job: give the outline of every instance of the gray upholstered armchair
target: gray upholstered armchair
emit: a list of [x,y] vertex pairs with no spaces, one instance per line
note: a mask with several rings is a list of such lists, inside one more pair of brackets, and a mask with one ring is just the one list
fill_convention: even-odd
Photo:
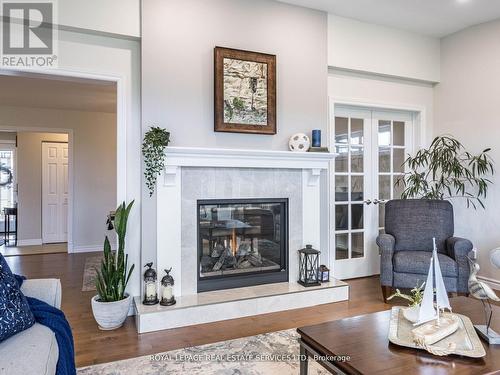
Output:
[[409,200],[393,200],[386,203],[385,208],[385,234],[378,235],[377,242],[381,252],[381,262],[380,279],[385,302],[391,288],[413,288],[425,281],[430,263],[431,253],[433,247],[432,238],[436,238],[438,256],[446,288],[449,293],[468,293],[467,285],[469,273],[469,265],[466,257],[472,249],[472,244],[469,240],[456,237],[453,237],[454,229],[453,207],[450,202],[439,200],[413,199]]

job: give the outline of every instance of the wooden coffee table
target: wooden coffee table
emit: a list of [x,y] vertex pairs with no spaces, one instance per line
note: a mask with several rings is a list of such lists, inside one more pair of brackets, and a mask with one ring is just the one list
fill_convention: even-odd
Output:
[[[300,375],[307,375],[308,360],[310,356],[333,374],[403,374],[407,375],[420,374],[483,374],[500,373],[500,345],[490,347],[486,342],[482,341],[486,354],[485,358],[477,359],[455,356],[438,357],[421,350],[401,347],[388,342],[390,311],[384,311],[375,313],[299,328],[301,356]],[[459,297],[450,299],[453,311],[467,316],[475,323],[484,324],[484,315],[481,303],[471,298]],[[494,306],[492,329],[500,332],[500,307]],[[349,357],[348,361],[342,362],[343,357]]]

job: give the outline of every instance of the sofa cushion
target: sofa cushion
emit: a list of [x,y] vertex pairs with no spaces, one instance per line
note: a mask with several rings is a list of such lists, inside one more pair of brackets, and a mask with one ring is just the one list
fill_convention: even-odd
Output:
[[59,356],[59,351],[54,332],[47,327],[37,323],[30,328],[0,343],[0,375],[23,374],[55,375],[57,363]]
[[31,311],[27,301],[3,256],[0,253],[0,343],[19,332],[26,330],[36,322],[34,316]]
[[[395,272],[427,275],[429,269],[432,252],[418,251],[399,251],[394,253],[393,260],[394,270]],[[438,253],[438,258],[441,270],[443,276],[448,277],[457,277],[458,274],[456,261],[444,254]]]
[[61,285],[60,280],[56,279],[26,279],[22,284],[21,289],[22,293],[27,297],[32,297],[47,303],[50,305],[59,309],[61,308]]

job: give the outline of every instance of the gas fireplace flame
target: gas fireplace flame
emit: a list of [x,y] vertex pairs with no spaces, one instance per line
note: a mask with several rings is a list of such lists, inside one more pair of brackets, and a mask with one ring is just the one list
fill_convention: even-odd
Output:
[[235,256],[236,256],[237,248],[237,241],[236,230],[237,229],[233,228],[232,233],[231,243],[231,247],[232,255]]

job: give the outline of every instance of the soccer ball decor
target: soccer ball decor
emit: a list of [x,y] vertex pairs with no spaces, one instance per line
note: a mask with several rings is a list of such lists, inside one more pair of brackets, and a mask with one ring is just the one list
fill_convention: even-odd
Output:
[[292,136],[289,141],[289,148],[291,151],[298,152],[306,152],[309,150],[310,146],[311,143],[309,138],[306,134],[302,133],[297,133]]

